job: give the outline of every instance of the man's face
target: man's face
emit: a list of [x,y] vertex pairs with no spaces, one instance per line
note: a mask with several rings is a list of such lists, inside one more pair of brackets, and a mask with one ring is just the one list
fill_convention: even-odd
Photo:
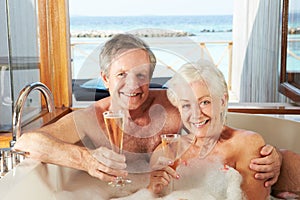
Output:
[[139,49],[132,49],[134,50],[129,50],[123,53],[118,57],[114,59],[110,67],[109,73],[109,77],[102,75],[103,80],[108,87],[112,98],[112,102],[123,109],[133,110],[136,109],[143,104],[148,97],[149,92],[150,72],[150,60],[148,55],[146,51]]

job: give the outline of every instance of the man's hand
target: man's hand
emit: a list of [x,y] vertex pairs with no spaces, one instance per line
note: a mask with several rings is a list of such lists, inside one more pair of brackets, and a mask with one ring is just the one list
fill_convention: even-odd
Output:
[[255,178],[261,180],[266,180],[265,183],[265,187],[269,187],[275,184],[278,179],[282,162],[282,156],[279,150],[270,145],[266,145],[261,149],[260,153],[262,157],[260,158],[256,158],[251,160],[250,167],[252,170],[256,171]]
[[[89,151],[90,159],[85,159],[87,160],[86,167],[89,174],[100,179],[104,181],[112,181],[118,176],[124,177],[128,175],[129,174],[125,171],[126,165],[125,160],[126,160],[124,155],[120,154],[117,153],[109,149],[104,147],[101,147],[97,149],[90,152]],[[88,154],[84,156],[88,157]]]

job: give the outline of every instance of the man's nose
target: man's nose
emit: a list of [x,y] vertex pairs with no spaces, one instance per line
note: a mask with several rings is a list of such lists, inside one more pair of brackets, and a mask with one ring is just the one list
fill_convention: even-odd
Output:
[[135,74],[129,73],[126,78],[125,82],[126,86],[132,89],[135,89],[139,87],[140,85],[140,83],[138,79]]

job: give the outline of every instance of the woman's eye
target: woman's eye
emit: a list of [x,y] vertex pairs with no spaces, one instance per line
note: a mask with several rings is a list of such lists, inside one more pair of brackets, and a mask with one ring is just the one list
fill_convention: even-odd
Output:
[[209,105],[210,103],[210,101],[209,100],[205,100],[201,102],[200,103],[201,108],[203,106]]

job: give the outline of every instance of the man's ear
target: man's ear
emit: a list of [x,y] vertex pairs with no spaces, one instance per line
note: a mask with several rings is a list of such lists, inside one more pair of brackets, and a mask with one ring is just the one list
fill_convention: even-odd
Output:
[[104,72],[101,72],[100,75],[106,88],[109,88],[109,80],[107,76]]

